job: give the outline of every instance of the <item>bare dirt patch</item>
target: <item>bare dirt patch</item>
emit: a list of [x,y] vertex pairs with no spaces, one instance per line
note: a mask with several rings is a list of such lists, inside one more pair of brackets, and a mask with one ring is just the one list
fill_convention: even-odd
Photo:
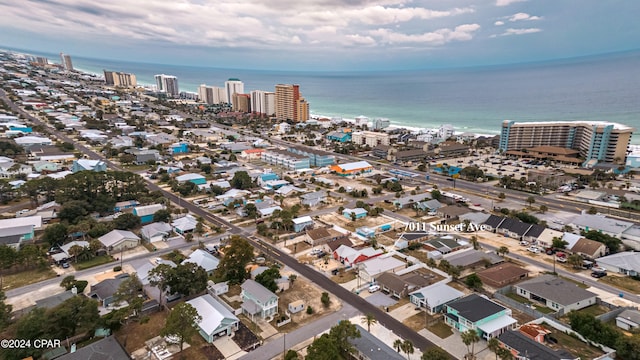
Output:
[[[321,317],[326,314],[336,311],[341,307],[340,301],[333,295],[329,293],[330,303],[328,307],[324,307],[321,301],[322,291],[312,283],[304,278],[298,277],[294,282],[290,289],[284,292],[278,293],[279,301],[280,314],[285,314],[285,310],[288,310],[289,303],[298,300],[302,300],[305,304],[305,310],[292,314],[292,322],[277,329],[281,332],[289,332],[297,328],[302,325]],[[313,310],[313,314],[307,314],[306,310],[310,306]]]
[[[145,347],[145,342],[159,335],[161,330],[165,324],[166,317],[168,313],[164,311],[160,311],[148,316],[148,320],[144,324],[138,321],[126,323],[120,330],[115,333],[116,337],[129,353],[141,348]],[[196,336],[201,339],[200,335]]]

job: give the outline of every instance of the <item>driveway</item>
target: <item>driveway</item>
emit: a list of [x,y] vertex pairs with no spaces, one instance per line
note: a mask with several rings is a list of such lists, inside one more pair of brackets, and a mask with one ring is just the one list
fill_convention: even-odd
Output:
[[394,305],[398,302],[397,301],[381,292],[377,292],[365,298],[368,302],[376,306],[381,307],[386,307]]

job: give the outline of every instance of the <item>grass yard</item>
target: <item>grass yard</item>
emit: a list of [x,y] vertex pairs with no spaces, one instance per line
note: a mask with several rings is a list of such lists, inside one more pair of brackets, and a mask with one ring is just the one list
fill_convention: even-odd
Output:
[[595,317],[606,313],[610,311],[607,307],[595,304],[577,311],[579,311],[579,312],[593,315]]
[[529,300],[514,293],[510,293],[512,292],[508,293],[507,292],[506,296],[513,300],[514,300],[520,303],[525,304],[531,303]]
[[403,297],[403,298],[397,301],[397,303],[388,307],[388,311],[391,311],[395,309],[405,305],[409,303],[409,298],[407,297]]
[[601,350],[583,342],[580,340],[562,332],[556,331],[554,330],[550,335],[558,340],[558,344],[552,348],[561,348],[567,351],[577,357],[587,359],[591,359],[595,358],[604,354]]
[[115,333],[120,343],[124,345],[128,353],[130,353],[145,346],[145,341],[159,335],[161,330],[165,324],[165,320],[168,313],[165,311],[160,311],[148,316],[149,320],[143,324],[138,321],[133,322],[123,325],[121,329]]
[[356,279],[356,272],[354,271],[350,271],[346,272],[341,272],[336,275],[331,277],[331,280],[339,284],[345,283]]
[[635,293],[640,293],[640,281],[635,280],[629,277],[618,276],[614,275],[609,275],[599,279],[599,281],[621,289],[629,291]]
[[107,255],[103,255],[101,256],[97,256],[92,259],[76,263],[72,263],[72,265],[77,271],[82,270],[101,265],[114,261],[114,260],[111,256]]
[[[416,314],[411,316],[403,321],[403,324],[415,331],[417,332],[423,329],[425,329],[426,322],[425,322],[425,316],[424,312],[420,312]],[[429,315],[427,315],[427,319],[426,321],[429,322],[433,321],[433,317]]]
[[448,337],[453,334],[452,328],[443,322],[441,321],[433,325],[434,326],[427,327],[427,330],[431,332],[439,337],[443,339]]
[[4,291],[21,287],[27,285],[35,283],[52,278],[57,276],[55,272],[51,268],[48,267],[44,268],[28,270],[8,275],[2,275],[2,289],[0,289]]

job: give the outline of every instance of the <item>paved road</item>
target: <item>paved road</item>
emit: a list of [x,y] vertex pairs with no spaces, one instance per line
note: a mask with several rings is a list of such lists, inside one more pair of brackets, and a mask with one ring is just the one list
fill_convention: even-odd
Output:
[[340,310],[301,327],[292,332],[268,341],[255,351],[250,352],[240,358],[243,360],[258,360],[271,359],[283,353],[283,349],[292,349],[297,345],[320,334],[334,326],[340,321],[353,317],[360,314],[359,310],[348,304],[344,304]]

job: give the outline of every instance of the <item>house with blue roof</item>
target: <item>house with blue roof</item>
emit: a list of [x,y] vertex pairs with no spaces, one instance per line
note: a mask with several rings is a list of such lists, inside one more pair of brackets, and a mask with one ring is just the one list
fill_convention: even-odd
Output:
[[347,132],[337,131],[332,131],[325,137],[329,140],[332,141],[336,141],[342,143],[348,142],[351,141],[351,133]]
[[141,224],[147,224],[153,222],[153,217],[156,212],[164,209],[164,205],[160,204],[153,204],[149,205],[143,206],[138,206],[133,209],[133,214],[141,218]]
[[351,209],[347,208],[343,210],[343,216],[348,219],[352,221],[352,214],[354,214],[356,220],[359,219],[363,218],[367,216],[367,212],[368,211],[363,208],[357,208]]
[[87,171],[102,172],[107,170],[107,166],[105,162],[100,160],[78,159],[80,160],[74,160],[72,167],[72,172],[75,173],[82,171]]
[[171,145],[169,149],[170,153],[175,154],[182,154],[187,153],[189,152],[189,148],[188,143],[184,142],[179,142]]
[[206,178],[203,176],[198,174],[190,173],[186,173],[188,174],[181,175],[176,177],[176,181],[178,181],[178,183],[191,182],[197,185],[202,185],[206,184]]
[[259,185],[263,185],[265,183],[269,181],[273,181],[278,180],[280,179],[278,175],[276,173],[270,172],[268,173],[264,173],[259,175],[257,180]]

